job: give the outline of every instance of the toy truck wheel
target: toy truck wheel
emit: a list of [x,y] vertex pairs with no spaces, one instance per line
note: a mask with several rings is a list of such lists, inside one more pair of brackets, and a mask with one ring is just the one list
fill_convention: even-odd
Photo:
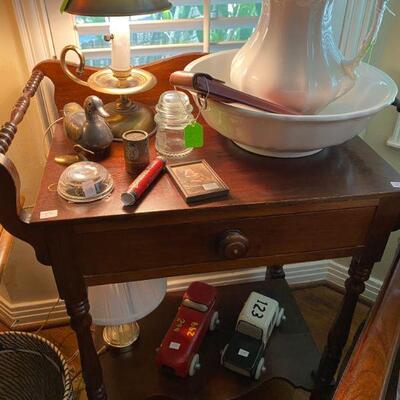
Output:
[[199,360],[199,354],[196,353],[193,357],[190,364],[189,371],[189,376],[194,376],[196,372],[200,369],[201,366]]
[[286,318],[284,314],[284,308],[280,308],[276,322],[276,327],[279,327],[282,321],[284,321]]
[[220,322],[219,318],[219,314],[218,311],[215,311],[212,316],[211,319],[209,329],[210,331],[214,331]]
[[265,363],[264,357],[262,357],[259,361],[258,365],[257,366],[256,371],[254,375],[254,379],[257,380],[259,380],[261,376],[261,375],[265,370],[264,361]]

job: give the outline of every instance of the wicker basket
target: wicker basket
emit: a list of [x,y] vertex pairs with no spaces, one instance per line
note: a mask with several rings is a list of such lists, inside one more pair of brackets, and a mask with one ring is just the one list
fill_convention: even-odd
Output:
[[37,335],[23,332],[5,332],[0,334],[0,400],[73,400],[73,394],[72,384],[68,367],[64,358],[60,351],[49,341]]

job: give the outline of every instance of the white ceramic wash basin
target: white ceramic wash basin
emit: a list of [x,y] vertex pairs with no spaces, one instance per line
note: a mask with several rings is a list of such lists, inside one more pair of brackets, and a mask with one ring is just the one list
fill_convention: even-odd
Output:
[[[238,104],[230,104],[220,103],[209,99],[207,109],[202,111],[202,115],[210,126],[246,150],[262,155],[278,157],[299,157],[313,154],[326,147],[341,144],[362,132],[366,128],[371,117],[386,107],[393,103],[398,92],[397,85],[387,74],[368,64],[362,63],[358,69],[359,78],[353,89],[333,102],[316,115],[294,115],[273,114],[257,110]],[[204,56],[190,63],[184,70],[208,73],[232,86],[229,79],[231,61],[237,50],[229,50]]]

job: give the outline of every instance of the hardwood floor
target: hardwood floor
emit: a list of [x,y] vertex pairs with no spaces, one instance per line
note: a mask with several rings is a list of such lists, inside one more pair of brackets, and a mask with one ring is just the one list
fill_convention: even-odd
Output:
[[[338,291],[330,287],[322,285],[311,287],[304,287],[294,288],[293,292],[318,347],[322,350],[329,328],[335,317],[337,308],[341,300],[342,296]],[[70,363],[72,371],[72,375],[77,377],[74,380],[74,386],[77,391],[76,400],[87,400],[80,371],[79,356],[77,352],[77,345],[75,337],[72,330],[67,326],[41,330],[40,334],[58,346]],[[295,389],[289,384],[281,380],[276,380],[264,385],[259,389],[243,399],[248,400],[303,400],[308,399],[308,393],[299,389]],[[351,333],[352,338],[360,323],[366,318],[369,308],[366,304],[359,303],[356,310]],[[7,330],[5,326],[0,324],[0,331]]]

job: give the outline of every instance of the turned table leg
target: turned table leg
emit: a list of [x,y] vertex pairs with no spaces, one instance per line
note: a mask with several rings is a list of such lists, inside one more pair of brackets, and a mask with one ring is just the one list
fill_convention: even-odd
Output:
[[68,228],[59,229],[57,227],[48,230],[48,236],[47,241],[49,247],[53,272],[56,282],[60,298],[64,300],[70,320],[71,327],[75,332],[77,337],[82,369],[82,374],[85,382],[87,395],[89,400],[106,400],[107,397],[103,381],[103,377],[102,370],[91,332],[92,318],[89,311],[90,309],[86,284],[82,272],[73,255],[73,232]]
[[265,279],[285,279],[285,273],[282,265],[270,265],[272,266],[267,266]]
[[67,311],[71,319],[70,323],[72,328],[75,332],[77,337],[81,361],[83,377],[86,385],[86,390],[89,400],[106,400],[107,398],[103,382],[101,365],[96,351],[90,329],[91,327],[92,319],[89,310],[89,303],[86,295],[85,298],[80,301],[70,301],[66,298],[65,300]]
[[341,359],[343,349],[349,336],[353,316],[360,294],[364,292],[365,288],[365,283],[369,278],[374,263],[360,258],[353,258],[349,270],[349,277],[346,281],[345,285],[346,291],[338,314],[329,333],[327,344],[323,352],[321,360],[317,371],[315,375],[317,390],[312,398],[321,398],[320,390],[329,387],[334,381],[335,375]]

